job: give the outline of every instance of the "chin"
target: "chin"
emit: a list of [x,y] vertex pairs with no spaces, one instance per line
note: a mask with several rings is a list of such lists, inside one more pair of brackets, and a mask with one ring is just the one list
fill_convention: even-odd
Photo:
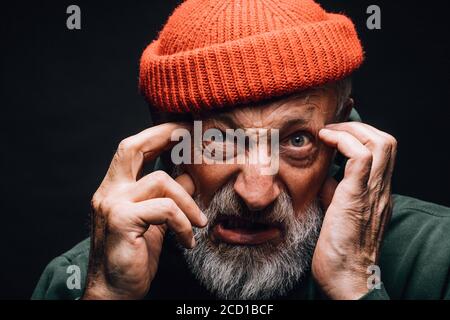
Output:
[[221,299],[245,300],[252,299],[270,299],[287,295],[310,269],[313,252],[319,235],[322,219],[321,208],[314,203],[310,208],[303,213],[301,219],[293,219],[285,224],[269,222],[265,223],[255,222],[248,219],[225,219],[219,216],[211,225],[203,229],[193,228],[198,245],[192,249],[183,251],[190,270],[204,287]]

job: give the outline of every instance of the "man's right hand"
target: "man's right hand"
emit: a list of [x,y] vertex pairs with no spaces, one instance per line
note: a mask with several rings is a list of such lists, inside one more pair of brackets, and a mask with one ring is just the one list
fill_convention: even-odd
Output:
[[175,123],[168,123],[150,128],[121,142],[104,179],[92,199],[93,213],[92,221],[91,248],[86,287],[83,299],[139,299],[145,296],[156,273],[166,228],[173,230],[181,244],[187,248],[195,247],[192,226],[203,227],[207,224],[207,220],[192,198],[195,188],[193,181],[186,173],[174,180],[163,171],[157,171],[140,178],[143,162],[154,159],[173,144],[170,138],[172,131],[183,126]]

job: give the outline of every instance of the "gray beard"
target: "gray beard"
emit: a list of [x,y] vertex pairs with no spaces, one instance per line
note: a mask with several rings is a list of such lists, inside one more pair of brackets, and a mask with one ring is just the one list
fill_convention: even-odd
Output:
[[[197,243],[196,248],[189,250],[183,250],[188,266],[200,283],[219,298],[224,299],[268,299],[284,295],[290,291],[310,268],[313,252],[318,239],[323,217],[323,213],[318,200],[314,201],[304,210],[296,214],[293,209],[292,201],[287,193],[282,192],[272,206],[258,213],[249,212],[242,200],[234,193],[233,184],[229,183],[216,193],[208,207],[204,207],[198,196],[195,201],[206,215],[211,223],[204,229],[194,228],[194,233]],[[267,243],[255,246],[241,246],[212,242],[210,236],[217,215],[228,215],[249,217],[256,222],[277,222],[282,224],[284,228],[283,239],[278,243]]]

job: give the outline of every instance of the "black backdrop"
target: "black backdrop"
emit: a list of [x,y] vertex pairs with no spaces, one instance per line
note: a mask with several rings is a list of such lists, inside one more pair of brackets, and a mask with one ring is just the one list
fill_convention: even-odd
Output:
[[[88,235],[89,199],[101,181],[118,142],[123,138],[146,128],[150,122],[147,108],[137,89],[139,57],[143,49],[155,36],[178,1],[129,1],[113,4],[109,1],[32,1],[1,5],[1,131],[2,135],[1,154],[1,249],[0,298],[29,298],[46,263]],[[365,0],[322,1],[323,6],[329,10],[346,12],[354,21],[365,46],[366,62],[353,78],[357,108],[365,121],[396,136],[399,142],[399,153],[394,179],[394,191],[450,206],[448,191],[450,158],[448,150],[449,90],[449,72],[448,13],[442,0],[432,0],[416,5],[410,1],[373,1],[382,8],[382,30],[370,31],[366,28],[366,7],[374,2]],[[74,3],[81,7],[83,29],[70,32],[66,27],[66,8]]]

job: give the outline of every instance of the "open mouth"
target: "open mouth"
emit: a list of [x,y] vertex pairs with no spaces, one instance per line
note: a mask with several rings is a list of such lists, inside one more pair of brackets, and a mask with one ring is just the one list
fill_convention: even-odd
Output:
[[228,216],[226,217],[220,217],[214,226],[212,232],[213,239],[235,245],[258,245],[281,238],[282,231],[280,224],[255,222],[244,218],[233,216]]

